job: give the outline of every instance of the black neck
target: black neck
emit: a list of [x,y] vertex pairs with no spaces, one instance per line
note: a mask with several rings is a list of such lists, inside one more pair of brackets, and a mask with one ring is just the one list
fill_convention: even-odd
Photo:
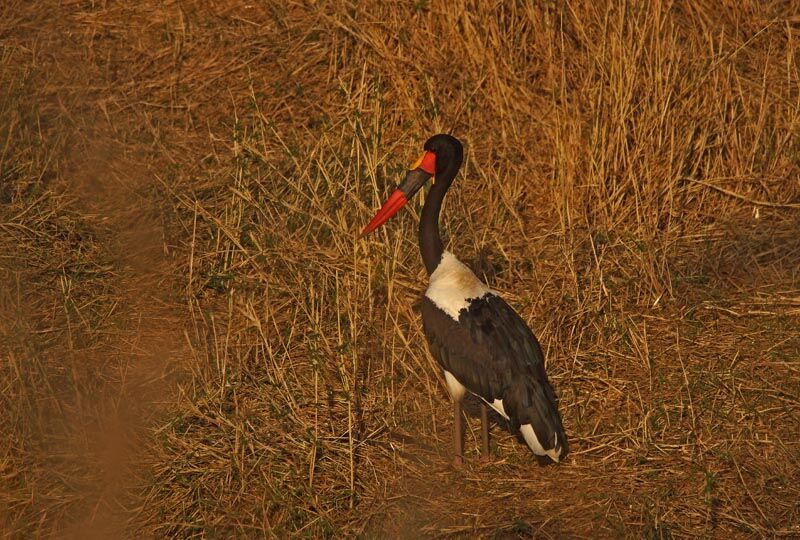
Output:
[[434,184],[426,195],[419,226],[419,241],[422,258],[428,274],[431,275],[439,265],[443,252],[443,244],[440,236],[438,220],[443,200],[447,191],[456,175],[460,166],[460,160],[441,160],[437,155],[437,167]]

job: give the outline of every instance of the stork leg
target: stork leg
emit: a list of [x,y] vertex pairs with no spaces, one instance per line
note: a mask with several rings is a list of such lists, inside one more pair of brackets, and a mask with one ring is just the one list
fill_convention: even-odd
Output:
[[481,407],[480,411],[481,415],[482,435],[482,458],[487,461],[490,457],[489,440],[489,434],[488,415],[487,406],[485,403],[481,403]]
[[463,463],[463,416],[461,399],[454,399],[454,447],[455,453],[453,464],[460,467]]

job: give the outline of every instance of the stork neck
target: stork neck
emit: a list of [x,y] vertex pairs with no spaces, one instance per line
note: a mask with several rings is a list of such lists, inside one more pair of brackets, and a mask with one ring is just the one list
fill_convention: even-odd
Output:
[[433,137],[426,142],[426,150],[431,150],[428,145],[435,146],[436,164],[434,182],[427,196],[422,212],[419,228],[419,241],[422,258],[428,274],[432,274],[440,264],[443,252],[443,245],[439,230],[439,216],[443,201],[446,193],[457,174],[463,161],[463,148],[460,142],[452,136],[440,134]]
[[436,181],[427,195],[422,211],[419,227],[419,242],[422,259],[427,271],[428,275],[432,274],[438,266],[441,260],[443,252],[443,245],[439,230],[439,215],[444,197],[449,186],[449,182]]

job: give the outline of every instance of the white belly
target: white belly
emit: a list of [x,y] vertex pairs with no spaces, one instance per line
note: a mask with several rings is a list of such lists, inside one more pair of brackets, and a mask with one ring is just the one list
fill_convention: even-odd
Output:
[[453,400],[457,401],[461,400],[466,392],[466,387],[461,384],[451,373],[445,370],[444,373],[445,378],[448,388],[450,394]]
[[[468,390],[464,385],[457,380],[453,374],[446,370],[444,370],[444,374],[449,393],[454,400],[461,400]],[[503,403],[502,399],[496,399],[490,402],[481,398],[483,401],[507,420],[510,420],[504,409]]]

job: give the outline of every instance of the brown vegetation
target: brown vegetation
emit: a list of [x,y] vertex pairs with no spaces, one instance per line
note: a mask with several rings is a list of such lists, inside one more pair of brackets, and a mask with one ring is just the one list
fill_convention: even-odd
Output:
[[[800,19],[791,2],[440,2],[29,2],[13,0],[0,7],[0,502],[0,526],[7,537],[115,535],[154,537],[400,536],[581,537],[798,536],[800,530]],[[466,142],[466,165],[446,201],[444,229],[452,250],[484,276],[530,323],[543,344],[573,451],[566,463],[542,469],[515,436],[494,426],[492,463],[479,463],[473,421],[465,470],[449,468],[450,405],[439,371],[427,353],[415,303],[427,283],[416,245],[417,202],[368,240],[356,236],[430,133],[450,131]]]

